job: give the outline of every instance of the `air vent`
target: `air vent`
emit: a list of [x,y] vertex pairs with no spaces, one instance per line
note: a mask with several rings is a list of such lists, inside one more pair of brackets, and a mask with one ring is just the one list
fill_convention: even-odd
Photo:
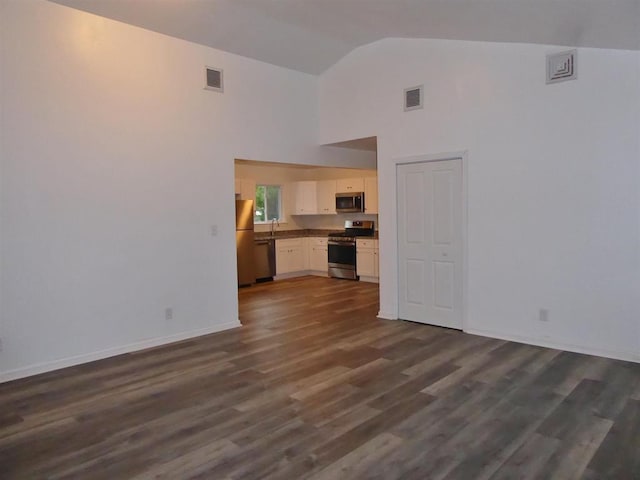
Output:
[[408,88],[404,90],[404,111],[409,111],[423,108],[423,86],[414,87]]
[[552,54],[548,54],[546,58],[547,62],[546,75],[547,73],[546,83],[549,84],[572,80],[577,78],[577,67],[576,63],[577,59],[577,50],[573,50]]
[[209,67],[205,67],[205,89],[214,91],[223,92],[223,70]]

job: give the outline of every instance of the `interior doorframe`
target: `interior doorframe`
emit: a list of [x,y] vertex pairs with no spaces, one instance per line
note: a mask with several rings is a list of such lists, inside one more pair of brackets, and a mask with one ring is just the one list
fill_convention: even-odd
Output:
[[468,214],[468,150],[402,157],[393,160],[395,173],[393,186],[395,194],[394,196],[396,205],[395,210],[396,218],[395,225],[396,233],[395,237],[396,257],[396,293],[397,297],[395,314],[397,319],[399,319],[400,302],[399,277],[400,253],[399,230],[398,223],[400,203],[398,200],[398,192],[397,188],[398,176],[398,166],[403,165],[461,159],[462,165],[462,223],[461,227],[462,243],[462,331],[466,332],[468,328]]

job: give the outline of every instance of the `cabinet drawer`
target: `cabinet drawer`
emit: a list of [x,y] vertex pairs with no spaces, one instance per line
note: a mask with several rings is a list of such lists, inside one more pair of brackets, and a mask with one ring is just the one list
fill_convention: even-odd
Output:
[[363,239],[357,238],[356,241],[357,248],[368,249],[373,249],[377,247],[375,239]]
[[311,247],[312,246],[327,246],[327,240],[329,240],[325,237],[310,237],[309,239]]
[[276,247],[279,248],[297,247],[301,247],[302,245],[303,238],[294,238],[290,239],[276,239]]

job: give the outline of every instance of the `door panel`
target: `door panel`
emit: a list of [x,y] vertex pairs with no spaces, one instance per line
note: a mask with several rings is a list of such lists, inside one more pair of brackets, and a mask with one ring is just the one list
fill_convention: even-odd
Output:
[[462,328],[462,163],[460,159],[399,165],[397,170],[398,214],[399,316],[403,319],[455,328]]
[[452,210],[454,201],[453,196],[453,173],[451,170],[433,171],[433,181],[432,185],[433,191],[433,220],[434,244],[439,245],[451,245],[453,236],[453,220],[454,216]]
[[435,261],[433,270],[434,274],[434,285],[435,289],[434,296],[434,307],[439,308],[452,309],[454,306],[454,290],[453,286],[454,280],[454,264],[450,262]]
[[405,203],[405,222],[406,242],[416,244],[423,244],[425,231],[424,224],[425,217],[424,184],[423,186],[424,179],[421,172],[408,172],[405,178],[406,189],[410,190],[415,196],[415,201]]
[[422,287],[425,282],[425,262],[417,259],[407,259],[406,264],[406,282],[407,286],[406,290],[406,301],[413,306],[421,307],[425,305],[425,291]]

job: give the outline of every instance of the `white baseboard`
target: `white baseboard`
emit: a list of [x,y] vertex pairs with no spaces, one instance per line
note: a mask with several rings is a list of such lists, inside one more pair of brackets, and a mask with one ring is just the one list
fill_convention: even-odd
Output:
[[306,276],[310,274],[306,271],[295,271],[297,272],[282,273],[277,275],[273,277],[274,281],[282,280],[299,277]]
[[379,311],[377,315],[377,318],[381,319],[390,320],[398,320],[398,318],[396,314],[387,312]]
[[303,271],[299,271],[280,274],[274,277],[274,281],[287,279],[305,276],[313,276],[328,277],[327,272],[314,270],[305,270]]
[[189,331],[163,337],[150,339],[123,346],[111,348],[99,351],[42,363],[4,372],[0,372],[0,383],[9,381],[55,370],[98,360],[122,354],[134,352],[183,340],[243,326],[237,319],[236,321],[229,322],[202,329]]
[[359,280],[364,282],[373,283],[379,283],[379,278],[377,277],[363,276],[359,276]]
[[604,357],[613,359],[640,363],[640,352],[618,351],[589,346],[578,345],[550,340],[534,338],[519,335],[509,334],[477,329],[465,329],[464,332],[471,334],[532,345],[572,352]]
[[308,273],[308,275],[323,277],[324,277],[328,278],[329,276],[327,272],[325,271],[309,270]]

